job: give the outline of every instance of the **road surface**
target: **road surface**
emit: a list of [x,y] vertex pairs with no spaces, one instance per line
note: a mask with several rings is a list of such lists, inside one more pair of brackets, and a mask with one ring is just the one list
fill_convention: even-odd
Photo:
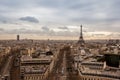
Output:
[[58,58],[57,64],[55,65],[54,69],[50,75],[47,80],[80,80],[74,69],[73,65],[72,61],[73,63],[72,55],[70,49],[70,47],[65,48],[67,47],[64,48],[60,50],[60,54]]
[[[10,71],[12,64],[11,66],[12,62],[12,56],[9,56],[2,70],[1,71],[0,80],[3,78],[5,79],[6,78],[8,79],[10,75]],[[6,77],[6,76],[7,76],[8,77]]]

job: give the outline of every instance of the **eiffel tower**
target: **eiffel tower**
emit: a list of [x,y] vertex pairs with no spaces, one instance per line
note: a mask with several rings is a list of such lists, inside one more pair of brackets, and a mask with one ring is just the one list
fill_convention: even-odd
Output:
[[82,24],[80,27],[80,36],[78,42],[78,44],[83,45],[84,45],[85,42],[83,38],[82,28]]

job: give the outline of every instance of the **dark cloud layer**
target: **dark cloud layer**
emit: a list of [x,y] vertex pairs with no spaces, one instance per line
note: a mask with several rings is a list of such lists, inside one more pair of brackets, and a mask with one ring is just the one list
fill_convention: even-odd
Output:
[[20,20],[25,21],[36,23],[39,23],[39,20],[37,18],[29,16],[25,16],[27,17],[23,17],[19,18]]

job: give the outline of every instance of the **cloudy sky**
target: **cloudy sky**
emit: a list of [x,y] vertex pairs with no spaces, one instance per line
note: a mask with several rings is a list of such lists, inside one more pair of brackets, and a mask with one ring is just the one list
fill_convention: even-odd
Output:
[[34,39],[49,39],[47,38],[54,39],[78,39],[79,35],[79,27],[82,23],[83,27],[83,31],[84,37],[86,39],[102,39],[119,38],[120,36],[120,8],[120,0],[73,0],[0,0],[0,39],[15,39],[17,34],[20,34],[21,38]]

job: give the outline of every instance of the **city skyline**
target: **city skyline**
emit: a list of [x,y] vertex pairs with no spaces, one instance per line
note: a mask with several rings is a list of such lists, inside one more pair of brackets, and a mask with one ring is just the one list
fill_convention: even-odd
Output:
[[0,3],[0,40],[7,39],[16,39],[16,35],[18,34],[23,37],[20,38],[25,39],[25,38],[30,39],[51,39],[70,40],[68,39],[74,40],[78,40],[79,34],[79,27],[82,23],[83,27],[83,35],[85,39],[113,39],[118,38],[120,37],[120,33],[119,29],[120,29],[119,25],[120,19],[119,15],[120,9],[119,11],[120,4],[119,6],[120,1],[118,0],[104,0],[106,1],[94,0],[89,1],[87,0],[75,0],[77,1],[69,0],[11,0],[13,1],[5,0],[1,0]]

